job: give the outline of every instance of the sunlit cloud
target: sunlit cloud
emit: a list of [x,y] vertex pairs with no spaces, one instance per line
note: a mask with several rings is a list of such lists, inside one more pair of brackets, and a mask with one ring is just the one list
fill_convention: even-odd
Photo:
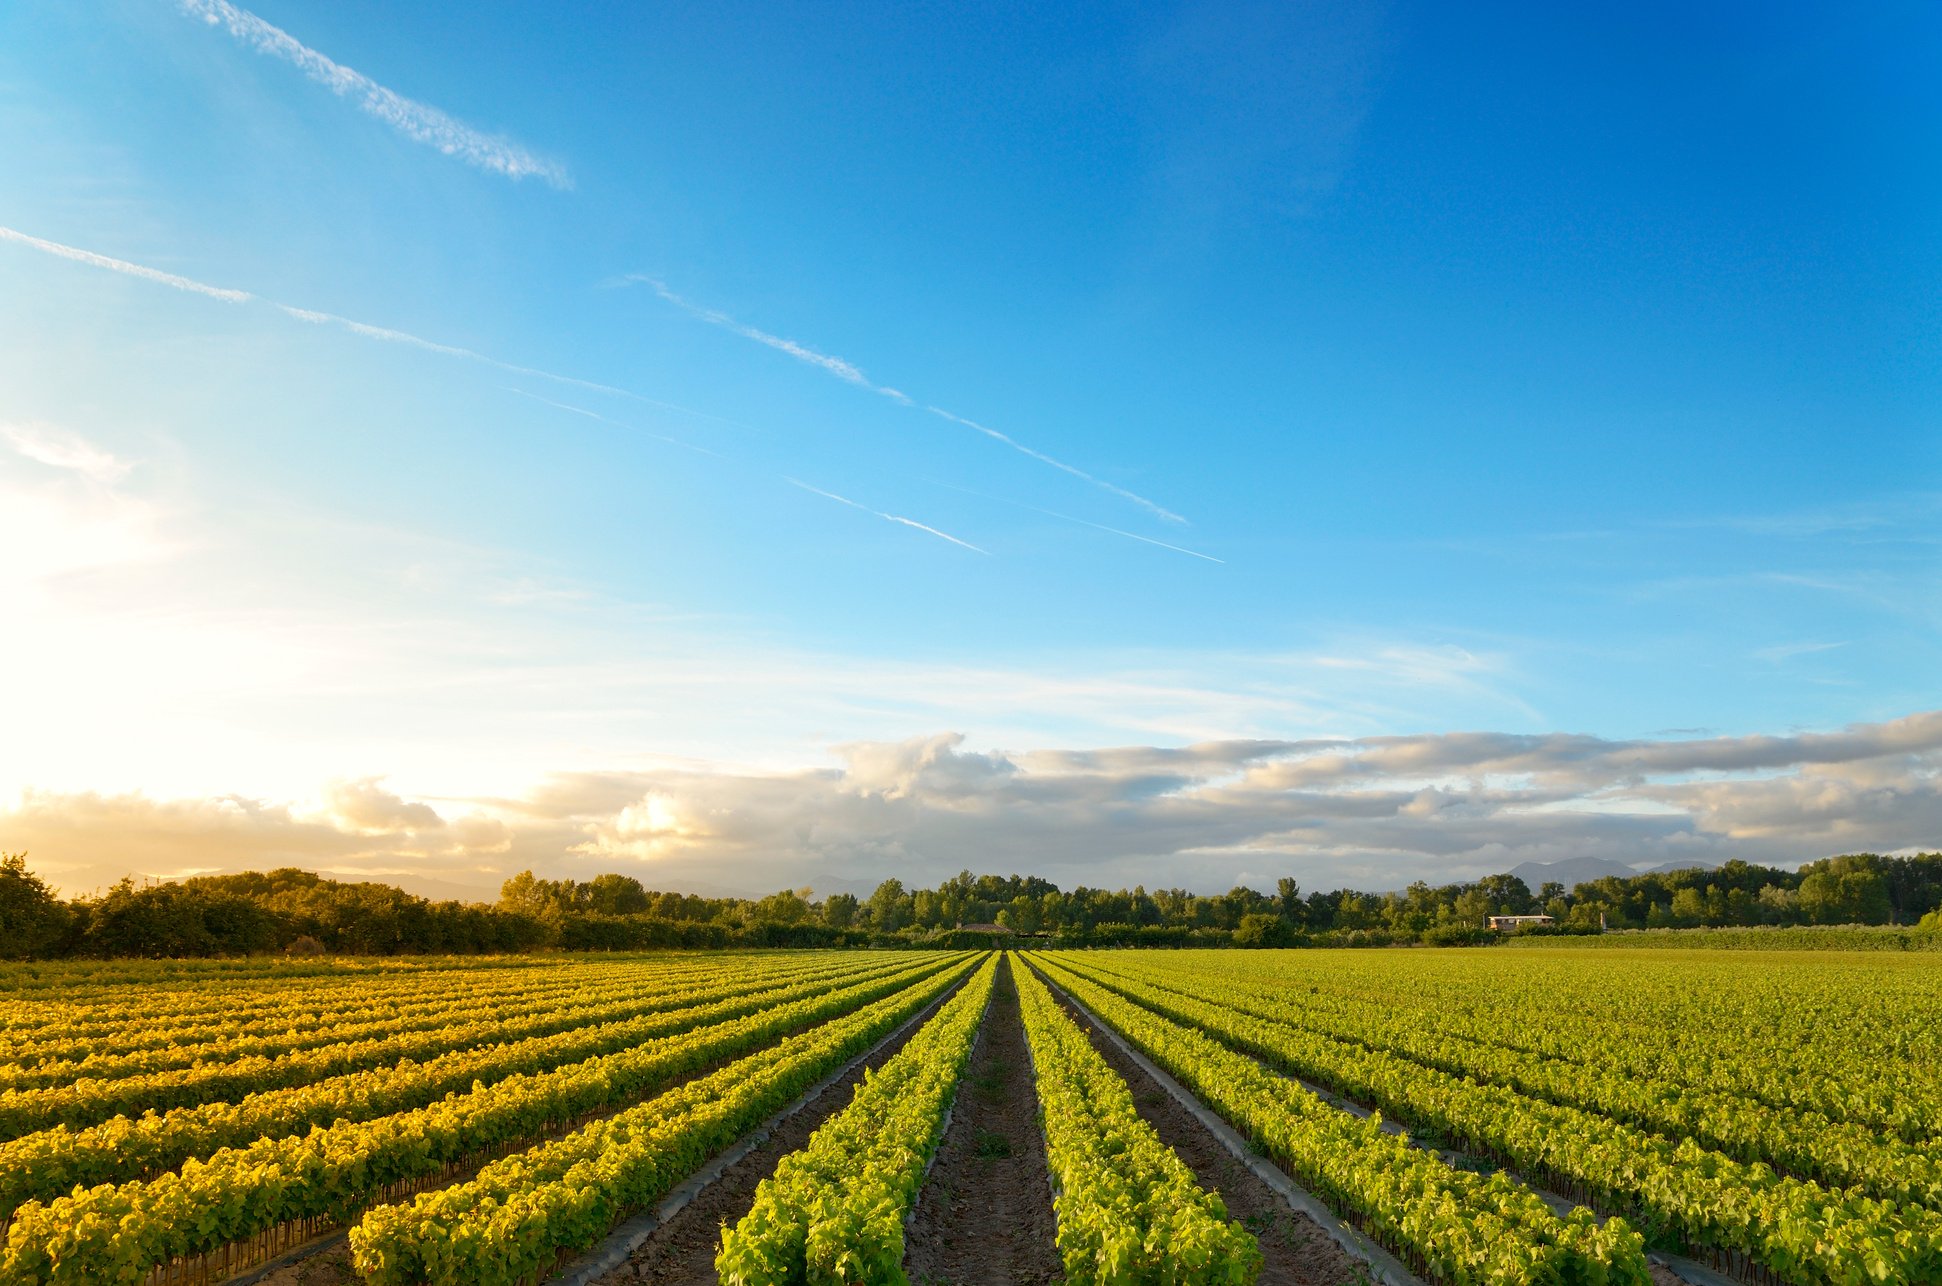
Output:
[[[1739,858],[1788,867],[1839,851],[1893,851],[1931,842],[1942,822],[1942,711],[1818,736],[1721,738],[1691,745],[1458,734],[1329,743],[1245,740],[1078,750],[973,751],[959,732],[834,746],[832,762],[777,769],[701,765],[551,774],[517,795],[459,801],[460,821],[366,781],[334,784],[320,809],[235,797],[181,800],[34,792],[0,812],[0,847],[31,847],[71,879],[87,877],[78,855],[111,850],[158,869],[190,858],[222,870],[296,859],[402,870],[419,879],[482,886],[525,864],[550,874],[622,870],[655,887],[757,893],[784,886],[863,889],[889,876],[924,885],[962,869],[1037,872],[1069,884],[1179,886],[1217,892],[1239,879],[1294,873],[1309,887],[1398,888],[1417,878],[1441,883],[1568,857],[1603,856],[1634,866]],[[1288,772],[1321,757],[1353,763],[1353,775]],[[1639,777],[1627,770],[1641,761],[1671,766]]]
[[71,433],[45,425],[0,422],[0,441],[20,456],[50,468],[72,472],[97,482],[112,482],[126,475],[130,467],[129,463]]
[[[24,646],[22,630],[31,627],[30,612],[64,576],[109,568],[151,565],[178,551],[179,543],[165,531],[163,507],[114,486],[129,473],[131,465],[77,434],[48,425],[0,422],[0,535],[0,591],[5,593],[14,629],[0,633]],[[7,467],[10,458],[37,468]]]
[[1942,824],[1942,711],[1819,731],[1612,738],[1530,730],[1394,734],[1393,727],[1528,725],[1515,659],[1484,650],[1391,639],[1341,640],[1300,650],[880,658],[785,646],[731,621],[677,617],[552,578],[506,555],[324,516],[195,509],[134,463],[62,425],[0,435],[0,576],[11,628],[0,632],[0,851],[24,850],[61,887],[85,891],[122,876],[289,865],[484,897],[522,866],[562,875],[621,868],[662,887],[739,891],[932,880],[965,867],[1035,870],[1067,883],[1226,887],[1244,871],[1293,873],[1308,886],[1389,888],[1589,854],[1644,865],[1676,860],[1797,862],[1840,850],[1931,845]]
[[446,821],[426,803],[408,801],[382,788],[381,778],[369,777],[358,780],[333,782],[325,790],[325,805],[332,819],[341,827],[367,834],[414,833],[442,829]]
[[[538,774],[636,762],[644,747],[678,746],[697,759],[780,765],[831,736],[892,739],[913,727],[974,726],[980,735],[1032,743],[1253,735],[1289,728],[1366,732],[1423,710],[1479,712],[1511,710],[1501,661],[1471,657],[1470,688],[1441,688],[1402,668],[1374,668],[1343,681],[1298,653],[1253,654],[1210,649],[1183,655],[1091,650],[1068,656],[868,657],[790,646],[747,624],[609,596],[502,553],[281,507],[197,506],[142,469],[106,484],[1,451],[0,527],[11,629],[0,633],[0,701],[15,735],[0,741],[0,787],[237,793],[291,798],[332,777],[390,774],[400,794],[511,791]],[[92,445],[68,433],[70,451]]]
[[485,133],[457,120],[437,108],[409,99],[307,46],[279,28],[225,0],[180,0],[181,11],[219,28],[256,51],[288,62],[339,96],[355,101],[362,110],[408,137],[474,167],[517,180],[533,176],[557,188],[571,187],[571,180],[563,165],[540,157],[510,139]]

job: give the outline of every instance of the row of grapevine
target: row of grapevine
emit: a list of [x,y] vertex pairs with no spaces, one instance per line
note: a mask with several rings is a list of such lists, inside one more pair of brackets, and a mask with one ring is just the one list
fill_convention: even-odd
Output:
[[[197,991],[192,1009],[171,1008],[159,1002],[137,1014],[75,1012],[73,1019],[37,1030],[0,1035],[0,1055],[24,1067],[52,1061],[74,1061],[92,1054],[125,1054],[284,1033],[294,1039],[311,1030],[328,1031],[367,1021],[404,1020],[448,1007],[556,996],[611,994],[631,983],[690,985],[715,972],[705,962],[665,960],[575,969],[553,965],[487,974],[453,973],[378,979],[363,985],[334,981],[327,987],[306,988],[294,984],[282,993],[255,993],[233,996]],[[750,959],[718,963],[757,966],[765,962]]]
[[[0,1041],[75,1030],[86,1035],[111,1034],[121,1023],[174,1020],[190,1026],[201,1020],[223,1021],[233,1013],[273,1014],[281,1007],[339,1003],[363,995],[383,997],[424,993],[427,989],[464,990],[499,986],[512,978],[532,981],[573,972],[554,962],[539,964],[529,959],[499,960],[495,968],[462,967],[455,961],[406,969],[370,968],[365,961],[332,962],[332,969],[290,977],[268,976],[236,981],[221,973],[189,978],[170,986],[145,982],[156,967],[169,962],[117,962],[114,968],[123,978],[122,984],[60,991],[61,1013],[51,1013],[45,996],[0,1001]],[[669,956],[628,961],[620,966],[681,967],[682,958]]]
[[29,1199],[52,1200],[76,1187],[141,1179],[214,1152],[341,1121],[357,1122],[425,1106],[447,1095],[502,1081],[513,1075],[544,1072],[660,1039],[880,978],[906,981],[931,968],[930,957],[905,954],[831,977],[821,972],[791,985],[699,1003],[687,1008],[500,1045],[461,1050],[422,1062],[370,1069],[299,1087],[255,1093],[236,1103],[213,1103],[134,1118],[121,1117],[90,1128],[44,1130],[0,1144],[0,1219]]
[[1480,1041],[1470,1021],[1447,1015],[1433,1030],[1413,1016],[1399,1019],[1387,1005],[1342,1003],[1328,1008],[1288,1002],[1274,989],[1228,971],[1206,978],[1124,960],[1126,968],[1111,970],[1198,999],[1217,999],[1237,1011],[1380,1050],[1449,1073],[1501,1085],[1553,1103],[1577,1107],[1670,1136],[1692,1138],[1743,1162],[1764,1161],[1788,1172],[1892,1200],[1932,1206],[1942,1205],[1942,1153],[1805,1109],[1781,1109],[1732,1092],[1637,1077],[1602,1065],[1553,1059]]
[[[130,1024],[116,1042],[65,1041],[60,1049],[48,1044],[0,1045],[0,1054],[13,1060],[0,1066],[0,1091],[66,1084],[80,1080],[113,1081],[189,1067],[232,1064],[244,1059],[278,1060],[292,1054],[346,1047],[375,1048],[381,1040],[417,1041],[420,1047],[449,1031],[457,1039],[481,1042],[518,1037],[492,1034],[492,1027],[543,1014],[586,1013],[585,1022],[609,1021],[641,1012],[641,994],[652,991],[664,1007],[683,1003],[686,995],[720,986],[725,971],[715,970],[653,971],[607,979],[594,986],[561,979],[548,985],[516,985],[453,997],[426,990],[420,981],[413,1003],[383,1006],[374,999],[360,1006],[347,997],[343,1010],[308,1010],[270,1024],[228,1020],[196,1036],[160,1025]],[[785,970],[773,965],[765,970],[741,970],[733,975],[752,988]],[[407,1044],[399,1057],[423,1056]],[[846,962],[833,961],[825,969],[840,970]],[[381,1050],[377,1061],[398,1061]]]
[[309,1009],[281,1019],[250,1020],[242,1015],[221,1016],[193,1032],[157,1024],[129,1024],[116,1038],[95,1040],[76,1034],[57,1041],[24,1042],[0,1048],[12,1060],[0,1064],[0,1091],[34,1089],[85,1080],[107,1082],[195,1067],[230,1064],[245,1059],[271,1059],[324,1047],[415,1035],[492,1020],[510,1021],[535,1013],[586,1007],[585,989],[532,987],[499,994],[429,997],[413,1004],[349,1006],[341,1010]]
[[[1649,1081],[1753,1099],[1778,1110],[1804,1110],[1925,1145],[1942,1137],[1942,1010],[1934,1005],[1933,960],[1921,957],[1772,954],[1750,970],[1745,959],[1697,951],[1651,952],[1614,960],[1603,953],[1368,953],[1319,959],[1288,953],[1178,953],[1141,963],[1148,972],[1241,978],[1305,993],[1312,1008],[1380,1009],[1399,1024],[1469,1035],[1484,1043]],[[1614,985],[1614,967],[1623,967],[1623,985]]]
[[1062,956],[1059,965],[1164,1018],[1191,1025],[1226,1044],[1414,1123],[1430,1127],[1528,1172],[1565,1179],[1607,1207],[1635,1210],[1696,1246],[1718,1247],[1748,1255],[1785,1281],[1811,1286],[1942,1280],[1942,1217],[1926,1209],[1873,1199],[1777,1174],[1763,1163],[1745,1164],[1686,1140],[1667,1139],[1581,1110],[1535,1100],[1503,1086],[1476,1083],[1374,1049],[1333,1040],[1239,1012],[1218,1001],[1196,999],[1094,970]]
[[932,985],[940,975],[963,964],[963,956],[939,957],[912,982],[906,974],[867,982],[539,1074],[514,1076],[416,1109],[362,1122],[346,1122],[222,1151],[151,1180],[99,1186],[46,1202],[30,1201],[15,1211],[0,1258],[0,1283],[94,1284],[137,1282],[150,1267],[183,1256],[204,1253],[294,1220],[322,1218],[347,1223],[393,1185],[417,1180],[492,1148],[522,1141],[641,1096],[716,1062],[764,1048],[795,1029],[841,1015],[886,996]]
[[[565,1251],[590,1246],[630,1212],[654,1203],[706,1160],[904,1021],[958,980],[971,965],[968,961],[909,992],[756,1053],[650,1101],[563,1138],[487,1166],[472,1181],[420,1197],[409,1204],[373,1208],[351,1232],[354,1266],[374,1286],[432,1283],[436,1286],[509,1286],[528,1281]],[[989,961],[971,987],[952,1000],[926,1030],[962,1011],[967,996],[989,988]]]
[[803,1286],[807,1283],[855,1283],[866,1286],[903,1282],[904,1223],[944,1128],[943,1123],[992,993],[999,956],[989,955],[972,984],[952,1000],[898,1053],[861,1084],[848,1106],[823,1124],[803,1148],[785,1157],[758,1188],[751,1211],[732,1229],[725,1230],[716,1265],[723,1286]]
[[1074,970],[1065,956],[1034,953],[1027,957],[1061,987],[1250,1138],[1300,1183],[1431,1276],[1456,1286],[1641,1286],[1650,1281],[1641,1236],[1620,1218],[1601,1224],[1584,1208],[1559,1217],[1535,1193],[1503,1175],[1456,1170],[1434,1155],[1382,1130],[1379,1121],[1351,1116],[1197,1030],[1142,1007]]
[[[683,990],[643,992],[637,988],[591,1009],[552,1009],[504,1021],[486,1018],[452,1024],[444,1028],[299,1050],[276,1056],[258,1056],[112,1080],[83,1080],[31,1090],[0,1090],[0,1140],[59,1125],[78,1127],[105,1121],[118,1115],[233,1100],[261,1091],[304,1085],[341,1075],[465,1049],[553,1034],[591,1023],[611,1022],[658,1012],[719,994],[724,983],[718,974]],[[743,985],[759,988],[763,978]]]
[[[22,1024],[37,1025],[46,1015],[35,1015],[32,1006],[51,995],[79,1001],[125,999],[135,988],[161,995],[213,986],[229,992],[270,991],[317,982],[380,981],[401,976],[462,973],[477,974],[534,968],[530,957],[469,955],[296,959],[275,958],[115,960],[75,959],[17,964],[0,973],[0,1031]],[[629,957],[635,959],[670,958],[672,953],[661,952]]]
[[1200,1283],[1209,1286],[1252,1286],[1263,1259],[1254,1236],[1229,1218],[1220,1197],[1201,1188],[1192,1172],[1139,1116],[1128,1087],[1054,1001],[1042,982],[1014,960],[1013,971],[1033,1066],[1055,1196],[1058,1248],[1069,1286],[1134,1286],[1141,1283]]

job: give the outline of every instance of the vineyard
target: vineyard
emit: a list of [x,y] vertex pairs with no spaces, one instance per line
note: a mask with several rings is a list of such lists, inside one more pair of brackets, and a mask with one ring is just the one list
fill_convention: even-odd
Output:
[[12,966],[0,972],[0,1286],[619,1283],[1177,1283],[1328,1282],[1812,1286],[1942,1282],[1942,963],[1922,954],[1606,951],[860,951]]

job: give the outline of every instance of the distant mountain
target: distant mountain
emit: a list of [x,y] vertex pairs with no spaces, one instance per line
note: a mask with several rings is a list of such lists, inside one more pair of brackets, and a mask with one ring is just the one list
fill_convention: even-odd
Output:
[[1544,883],[1555,881],[1570,890],[1578,884],[1608,877],[1628,878],[1641,873],[1635,868],[1614,859],[1587,856],[1564,859],[1549,863],[1525,862],[1508,873],[1523,880],[1534,894]]
[[848,893],[866,901],[883,880],[881,876],[861,879],[838,876],[830,870],[811,873],[803,882],[813,888],[815,898],[819,900],[835,893]]
[[1547,863],[1527,862],[1512,869],[1509,873],[1523,880],[1534,893],[1545,883],[1555,881],[1570,890],[1580,884],[1607,877],[1628,878],[1647,873],[1663,873],[1687,869],[1708,870],[1717,869],[1717,864],[1694,860],[1669,862],[1647,868],[1634,867],[1614,859],[1586,856]]
[[500,892],[498,883],[480,883],[445,880],[404,871],[369,874],[354,870],[321,868],[316,873],[326,878],[348,883],[368,882],[402,889],[409,893],[435,901],[453,901],[490,904],[496,901]]
[[1685,860],[1665,863],[1644,869],[1641,873],[1665,873],[1683,870],[1691,870],[1710,871],[1719,869],[1719,864],[1695,860]]

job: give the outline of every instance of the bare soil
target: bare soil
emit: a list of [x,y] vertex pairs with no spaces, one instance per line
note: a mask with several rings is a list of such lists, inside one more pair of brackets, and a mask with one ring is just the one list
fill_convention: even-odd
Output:
[[1202,1186],[1221,1195],[1231,1216],[1255,1234],[1265,1259],[1258,1286],[1346,1286],[1371,1280],[1363,1263],[1340,1247],[1316,1221],[1293,1209],[1237,1159],[1204,1125],[1081,1015],[1068,1007],[1067,1012],[1089,1035],[1096,1050],[1130,1086],[1138,1113],[1191,1169]]
[[352,1269],[348,1244],[340,1241],[335,1246],[285,1266],[259,1279],[259,1286],[354,1286],[360,1280]]
[[916,1206],[908,1233],[905,1269],[914,1286],[1040,1286],[1061,1280],[1062,1270],[1055,1246],[1056,1226],[1037,1100],[1010,962],[1000,965],[991,1005],[954,1104],[952,1118]]

